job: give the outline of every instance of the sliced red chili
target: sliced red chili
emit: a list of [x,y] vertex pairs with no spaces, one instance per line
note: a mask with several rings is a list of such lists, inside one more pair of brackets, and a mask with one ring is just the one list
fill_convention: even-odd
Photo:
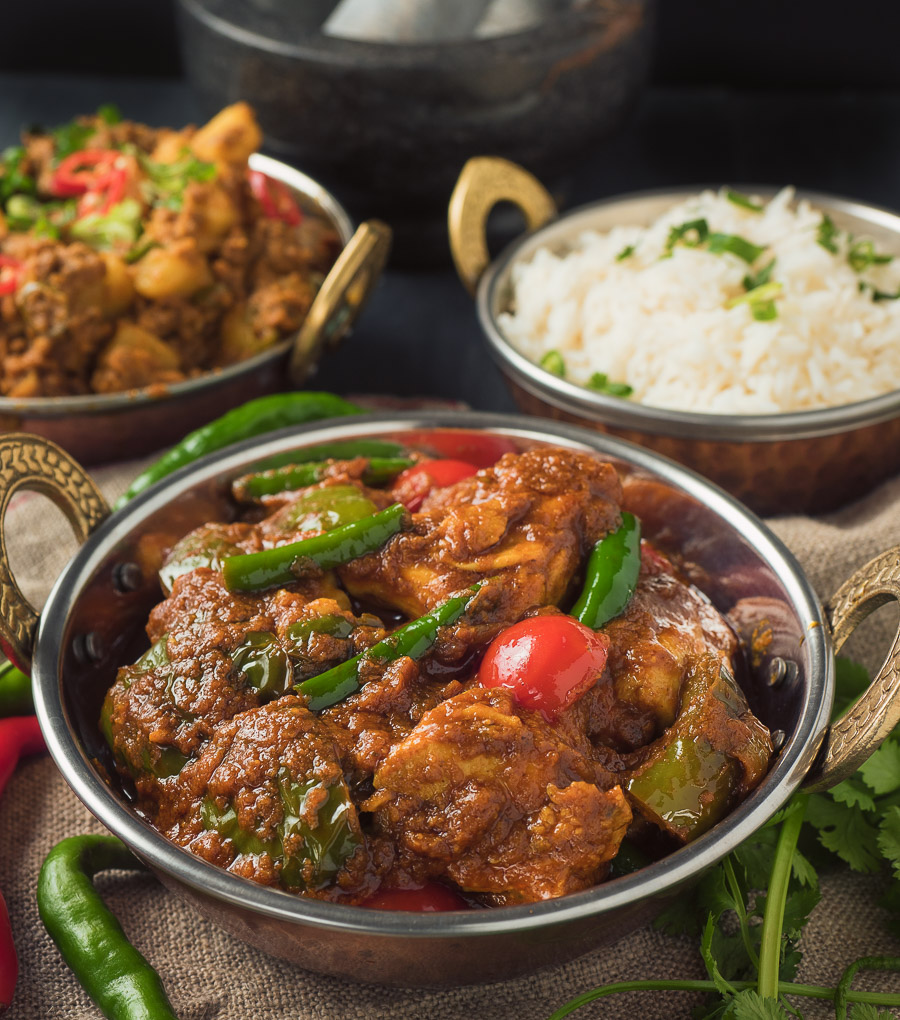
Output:
[[21,280],[23,266],[22,262],[12,257],[0,254],[0,296],[15,292]]
[[373,909],[399,911],[428,912],[439,912],[470,909],[469,904],[456,892],[436,882],[428,882],[425,886],[416,888],[390,889],[381,889],[360,905]]
[[396,479],[392,488],[394,498],[405,505],[410,511],[414,512],[420,509],[424,501],[433,489],[446,487],[475,474],[478,470],[475,465],[463,461],[446,459],[424,461],[403,471]]
[[124,198],[127,181],[127,172],[122,168],[112,167],[107,173],[98,178],[94,187],[85,193],[79,201],[77,209],[78,218],[91,214],[104,215]]
[[266,217],[272,219],[278,219],[292,226],[298,226],[302,221],[302,214],[288,187],[282,182],[271,178],[259,171],[252,170],[247,173],[252,193],[261,206]]
[[121,154],[117,150],[99,149],[87,149],[72,153],[62,160],[52,175],[50,189],[56,197],[71,197],[84,194],[89,191],[102,188],[104,180]]

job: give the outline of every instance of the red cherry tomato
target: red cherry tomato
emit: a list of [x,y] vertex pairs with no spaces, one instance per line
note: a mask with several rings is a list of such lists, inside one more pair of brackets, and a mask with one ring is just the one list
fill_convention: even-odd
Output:
[[458,894],[447,887],[435,882],[430,882],[420,888],[394,889],[382,889],[360,905],[370,908],[384,910],[427,912],[437,912],[469,909],[469,904]]
[[424,461],[405,470],[397,477],[392,488],[393,495],[397,501],[402,503],[413,513],[419,509],[427,496],[433,489],[446,487],[475,474],[478,469],[471,463],[455,460],[430,460]]
[[539,711],[549,720],[568,707],[592,686],[605,667],[610,642],[608,637],[585,626],[570,616],[548,615],[523,620],[499,634],[489,646],[480,666],[478,676],[479,683],[486,688],[502,687],[512,691],[517,702],[525,707]]

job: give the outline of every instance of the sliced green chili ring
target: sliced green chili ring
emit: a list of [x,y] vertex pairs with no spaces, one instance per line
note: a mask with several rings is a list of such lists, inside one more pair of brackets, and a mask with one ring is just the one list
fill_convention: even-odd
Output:
[[641,564],[640,547],[641,530],[639,521],[627,511],[622,513],[622,522],[619,528],[596,543],[589,557],[583,589],[570,614],[591,629],[597,629],[623,612],[635,591]]
[[[874,244],[871,240],[864,239],[853,242],[848,250],[847,259],[852,269],[858,273],[863,271],[873,265],[879,265],[888,264],[893,261],[893,256],[876,252]],[[11,199],[8,208],[13,203]]]
[[405,656],[418,660],[432,647],[441,629],[457,622],[481,585],[477,584],[467,593],[449,599],[427,614],[401,627],[366,651],[327,671],[305,681],[297,686],[297,691],[307,696],[309,708],[313,711],[319,711],[340,701],[361,688],[360,668],[364,661],[386,663]]
[[117,838],[102,834],[66,838],[51,849],[41,868],[37,886],[37,901],[41,920],[77,979],[105,1016],[122,1020],[139,1017],[157,1020],[178,1020],[157,973],[126,937],[121,926],[95,889],[92,880],[97,873],[110,869],[134,870],[143,867]]
[[726,189],[725,194],[726,199],[733,204],[750,211],[759,213],[764,211],[764,207],[753,201],[750,197],[731,189]]
[[[323,478],[332,462],[328,461],[298,463],[257,473],[249,474],[237,479],[232,486],[233,496],[242,502],[260,499],[264,496],[301,489],[314,484]],[[415,462],[408,458],[390,458],[372,457],[362,476],[363,482],[368,485],[377,485],[386,483]]]
[[561,378],[565,378],[566,370],[564,359],[558,350],[550,350],[544,354],[540,360],[539,365],[544,370]]
[[286,692],[291,674],[291,664],[287,653],[273,633],[264,631],[251,631],[246,634],[243,640],[231,654],[232,663],[244,681],[251,687],[258,691],[263,701],[275,699]]
[[400,531],[408,518],[408,511],[400,504],[395,504],[369,517],[337,527],[330,531],[286,545],[263,551],[229,558],[224,561],[223,571],[226,587],[232,591],[255,591],[296,581],[313,565],[321,570],[328,570],[379,549],[394,535]]
[[665,247],[663,257],[670,256],[676,244],[680,243],[687,247],[697,247],[704,243],[709,236],[709,228],[706,218],[699,218],[670,228]]
[[623,382],[611,381],[606,373],[594,372],[587,383],[587,388],[607,395],[619,397],[627,397],[632,395],[634,391],[632,386]]

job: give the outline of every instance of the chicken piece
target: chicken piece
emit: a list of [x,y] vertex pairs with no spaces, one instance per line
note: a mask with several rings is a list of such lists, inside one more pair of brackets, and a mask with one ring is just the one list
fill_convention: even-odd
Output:
[[684,676],[698,657],[711,654],[730,666],[737,649],[736,637],[722,616],[698,589],[678,579],[670,563],[644,542],[641,569],[636,590],[625,611],[602,629],[611,640],[606,672],[594,689],[585,695],[592,715],[588,727],[595,742],[620,751],[630,751],[647,743],[675,721]]
[[248,879],[310,894],[333,882],[332,897],[343,888],[357,888],[366,882],[367,855],[356,809],[351,802],[330,734],[296,697],[287,696],[269,705],[239,714],[218,729],[199,757],[182,770],[157,823],[176,842],[199,856]]
[[494,905],[535,901],[585,889],[605,877],[607,864],[616,853],[632,816],[621,788],[613,785],[608,774],[574,749],[537,713],[521,708],[506,690],[473,688],[429,710],[405,740],[395,745],[374,775],[374,793],[360,808],[373,812],[376,828],[398,845],[397,869],[439,876],[447,877],[469,892],[482,894]]
[[620,485],[614,467],[587,454],[561,449],[537,449],[519,455],[505,454],[494,466],[431,495],[413,518],[413,528],[396,536],[380,552],[362,557],[340,568],[340,578],[353,596],[382,603],[417,618],[457,593],[487,578],[496,578],[495,597],[475,599],[470,615],[483,625],[479,636],[484,642],[518,619],[531,607],[558,603],[564,598],[585,555],[595,542],[619,524]]

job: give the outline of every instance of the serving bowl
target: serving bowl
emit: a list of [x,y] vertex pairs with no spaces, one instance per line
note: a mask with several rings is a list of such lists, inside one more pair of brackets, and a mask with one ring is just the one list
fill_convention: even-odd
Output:
[[[733,498],[683,467],[642,448],[587,430],[525,417],[459,412],[372,415],[291,430],[237,445],[182,469],[111,515],[91,480],[65,452],[38,437],[21,436],[0,438],[0,523],[11,495],[23,486],[40,489],[61,505],[84,543],[57,582],[40,619],[18,590],[0,542],[0,629],[4,650],[32,673],[37,713],[51,753],[72,788],[96,816],[150,866],[166,886],[238,937],[274,955],[324,973],[388,984],[440,985],[506,978],[585,953],[647,921],[672,897],[767,821],[801,784],[822,789],[853,771],[900,719],[899,636],[872,686],[846,717],[829,729],[834,683],[832,652],[873,608],[900,595],[900,549],[886,553],[854,575],[824,610],[795,559],[769,530]],[[228,481],[276,454],[324,442],[376,437],[422,445],[437,433],[448,457],[475,434],[503,437],[519,449],[550,445],[595,452],[615,463],[627,480],[628,504],[641,516],[645,532],[665,551],[678,548],[690,564],[691,576],[729,618],[748,652],[744,685],[753,710],[773,730],[778,752],[763,783],[725,819],[689,845],[639,871],[573,895],[521,906],[436,914],[379,911],[305,899],[243,880],[170,843],[139,816],[118,784],[98,724],[101,702],[119,664],[133,661],[147,645],[143,627],[150,608],[161,598],[155,568],[147,559],[147,547],[159,548],[202,522],[228,514]]]
[[82,463],[90,464],[133,458],[161,448],[241,402],[300,384],[314,371],[325,346],[335,346],[352,325],[385,264],[390,244],[390,229],[380,221],[367,221],[354,231],[350,217],[334,196],[315,180],[281,162],[257,153],[249,157],[249,167],[286,184],[305,213],[328,220],[337,234],[343,247],[311,306],[297,334],[248,359],[178,383],[107,394],[21,398],[0,397],[0,433],[22,431],[39,434],[60,444]]
[[[502,159],[483,157],[471,160],[460,174],[449,208],[451,248],[461,280],[476,297],[477,314],[490,351],[499,366],[519,407],[527,413],[568,421],[637,442],[697,470],[763,514],[828,511],[862,495],[878,483],[900,471],[900,390],[854,403],[807,411],[749,415],[708,414],[659,408],[597,393],[545,371],[514,348],[498,323],[498,315],[509,308],[512,295],[511,273],[515,263],[529,260],[539,247],[565,251],[584,230],[605,231],[622,224],[649,225],[668,209],[702,190],[701,186],[626,194],[594,202],[558,216],[553,200],[534,176]],[[889,251],[900,252],[900,217],[887,210],[842,198],[800,190],[796,193],[829,215],[838,228],[871,238]],[[486,214],[499,201],[511,201],[525,212],[529,232],[515,240],[493,261],[489,261],[485,236]],[[769,199],[776,189],[748,185],[744,190]]]

